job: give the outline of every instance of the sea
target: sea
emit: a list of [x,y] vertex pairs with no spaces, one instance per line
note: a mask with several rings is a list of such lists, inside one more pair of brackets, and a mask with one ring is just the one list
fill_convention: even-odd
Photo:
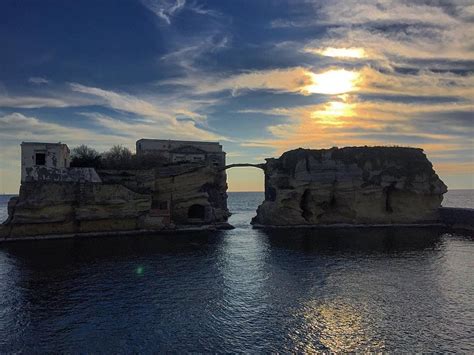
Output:
[[[469,233],[437,228],[372,228],[281,230],[268,231],[253,229],[249,223],[263,197],[263,193],[229,193],[228,205],[233,214],[229,221],[237,228],[227,231],[182,234],[19,242],[0,244],[0,353],[145,353],[168,352],[366,352],[443,352],[474,353],[474,236]],[[474,208],[474,190],[451,190],[442,205]],[[0,199],[0,216],[6,217],[6,196]]]

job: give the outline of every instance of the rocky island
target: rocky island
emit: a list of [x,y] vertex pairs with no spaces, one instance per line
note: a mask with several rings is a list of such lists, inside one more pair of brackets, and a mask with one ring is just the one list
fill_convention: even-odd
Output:
[[447,188],[437,175],[422,149],[397,147],[347,147],[315,150],[309,149],[298,149],[287,152],[277,159],[268,159],[265,168],[265,201],[258,207],[257,214],[252,223],[257,226],[284,226],[346,224],[356,225],[371,224],[422,224],[439,222],[439,208]]
[[225,154],[218,143],[151,140],[139,140],[136,153],[145,156],[147,151],[159,152],[164,159],[159,166],[129,169],[115,168],[70,167],[67,146],[54,144],[23,143],[22,180],[19,196],[11,199],[8,206],[9,217],[0,228],[0,240],[10,240],[99,235],[138,234],[185,230],[231,228],[228,222],[226,168],[250,165],[265,170],[265,198],[251,224],[257,227],[317,226],[338,225],[368,225],[431,224],[440,222],[439,208],[447,187],[436,174],[422,149],[394,147],[354,147],[323,149],[296,149],[258,165],[247,164],[225,165]]

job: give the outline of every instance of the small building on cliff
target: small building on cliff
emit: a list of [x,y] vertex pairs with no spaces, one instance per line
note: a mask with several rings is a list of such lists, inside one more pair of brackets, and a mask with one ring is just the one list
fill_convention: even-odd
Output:
[[152,139],[141,139],[136,142],[136,151],[137,155],[154,154],[158,155],[169,163],[177,163],[181,162],[200,163],[213,167],[221,167],[225,166],[225,154],[219,142],[187,141]]
[[69,168],[71,160],[70,155],[70,151],[67,145],[60,142],[56,143],[26,142],[22,142],[21,147],[21,181],[26,181],[27,176],[31,176],[31,172],[36,169],[43,168],[50,169],[48,168],[56,169]]

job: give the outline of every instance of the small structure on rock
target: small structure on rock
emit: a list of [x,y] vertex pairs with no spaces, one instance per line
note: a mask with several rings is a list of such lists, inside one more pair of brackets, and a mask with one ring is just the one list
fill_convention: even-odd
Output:
[[225,166],[225,154],[219,142],[187,141],[152,139],[141,139],[136,142],[136,149],[137,155],[154,154],[159,156],[169,163],[189,162],[190,163],[204,163],[207,165],[215,167],[221,167]]
[[60,142],[58,143],[23,142],[21,143],[21,182],[26,181],[28,176],[32,176],[33,171],[41,168],[54,169],[69,168],[71,160],[70,157],[70,151],[67,145]]

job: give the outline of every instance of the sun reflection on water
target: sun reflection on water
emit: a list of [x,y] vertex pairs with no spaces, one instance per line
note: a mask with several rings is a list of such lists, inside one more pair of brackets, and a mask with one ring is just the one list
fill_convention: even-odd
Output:
[[379,338],[369,322],[364,316],[363,311],[353,305],[338,300],[322,303],[315,301],[309,301],[301,311],[305,323],[302,325],[303,329],[296,330],[292,337],[299,351],[309,352],[321,350],[321,346],[332,352],[375,351],[383,351],[385,344],[383,340]]

